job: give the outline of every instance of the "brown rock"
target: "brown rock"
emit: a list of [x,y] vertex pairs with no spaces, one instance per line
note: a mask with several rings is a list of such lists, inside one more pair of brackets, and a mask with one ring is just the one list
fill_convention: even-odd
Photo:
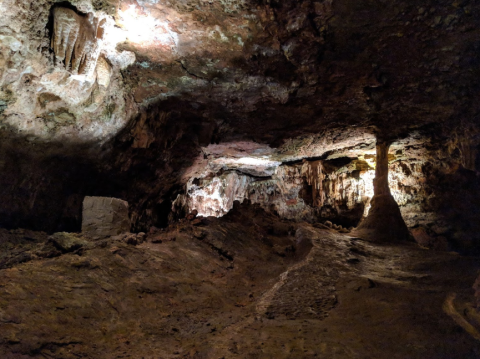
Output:
[[202,219],[197,218],[192,221],[192,225],[198,226],[199,225],[203,224],[203,223]]
[[193,232],[194,237],[201,240],[205,238],[207,236],[207,232],[204,231],[204,230],[197,228],[195,228],[195,230]]
[[83,204],[82,223],[82,232],[94,237],[113,236],[130,231],[130,221],[128,215],[128,202],[119,199],[103,197],[85,197]]
[[188,213],[187,220],[191,221],[195,219],[198,214],[198,212],[195,208],[189,215]]
[[430,235],[426,230],[426,229],[422,227],[418,227],[411,230],[412,235],[417,243],[422,246],[430,249],[441,250],[448,250],[448,243],[445,237],[439,236],[435,237]]
[[142,232],[138,233],[136,237],[139,242],[142,243],[146,240],[146,233]]
[[57,249],[64,253],[71,252],[81,248],[89,243],[78,235],[73,233],[68,233],[62,232],[60,233],[56,233],[49,237],[49,239]]
[[124,239],[127,244],[136,246],[137,245],[141,243],[139,240],[139,238],[134,234],[128,234],[130,235],[126,235]]
[[135,102],[140,103],[146,99],[160,95],[159,94],[165,93],[169,92],[167,87],[155,85],[145,87],[141,85],[135,90],[134,96]]
[[149,233],[150,234],[154,234],[160,231],[160,229],[154,226],[152,226],[151,228],[150,226]]

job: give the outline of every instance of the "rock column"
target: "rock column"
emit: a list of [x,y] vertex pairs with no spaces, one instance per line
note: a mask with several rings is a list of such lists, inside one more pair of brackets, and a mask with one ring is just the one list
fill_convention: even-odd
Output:
[[367,216],[360,224],[353,234],[366,240],[380,242],[389,242],[403,240],[413,240],[403,219],[398,205],[391,194],[388,181],[388,151],[390,146],[389,142],[377,141],[376,150],[376,162],[375,177],[373,182],[374,186],[374,195],[371,201],[371,207]]

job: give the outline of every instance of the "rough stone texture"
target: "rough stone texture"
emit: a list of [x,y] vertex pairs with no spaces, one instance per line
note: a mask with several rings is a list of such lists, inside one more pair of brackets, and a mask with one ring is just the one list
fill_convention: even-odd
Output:
[[52,10],[53,14],[53,29],[51,39],[51,49],[53,49],[55,57],[55,63],[58,65],[63,62],[67,70],[71,70],[75,74],[90,74],[94,71],[100,50],[97,42],[103,40],[104,33],[105,19],[101,22],[91,13],[85,16],[80,15],[71,9],[61,7],[57,7]]
[[[274,151],[270,161],[318,160],[331,155],[347,156],[373,148],[376,133],[387,133],[394,139],[412,139],[414,133],[421,133],[424,152],[402,161],[422,183],[398,190],[405,195],[400,209],[408,225],[421,224],[431,236],[444,236],[454,248],[469,251],[480,250],[479,206],[479,117],[478,48],[480,6],[473,1],[427,1],[419,5],[399,0],[356,2],[344,0],[322,1],[217,1],[75,0],[60,6],[107,21],[99,58],[91,81],[76,77],[55,61],[50,48],[53,33],[48,20],[57,1],[4,0],[0,5],[0,139],[0,221],[2,226],[32,228],[54,232],[81,229],[81,199],[87,194],[125,198],[131,205],[131,216],[135,230],[147,230],[151,225],[166,226],[170,206],[185,185],[185,174],[210,144],[227,147],[229,143],[250,142]],[[349,185],[350,179],[337,177],[334,181],[337,198],[342,194],[340,183]],[[395,151],[415,152],[412,146],[421,146],[405,140]]]
[[100,197],[90,197],[86,196],[83,202],[82,225],[82,233],[89,235],[98,237],[107,236],[112,236],[131,231],[130,230],[130,222],[128,214],[128,202],[116,198]]
[[[248,200],[252,203],[258,203],[265,209],[276,213],[285,218],[314,221],[330,220],[347,228],[356,225],[368,212],[373,194],[373,182],[376,160],[374,147],[368,142],[356,148],[344,142],[344,151],[338,148],[333,150],[338,144],[333,143],[324,147],[324,153],[317,148],[316,153],[325,156],[323,160],[305,160],[301,162],[287,162],[280,151],[253,143],[242,142],[204,147],[203,154],[184,175],[186,185],[186,198],[182,195],[173,206],[176,211],[187,213],[189,208],[200,209],[200,215],[223,215],[231,209],[234,200]],[[394,142],[390,147],[388,156],[389,164],[388,181],[391,194],[399,206],[403,218],[410,229],[416,229],[418,242],[424,247],[441,250],[452,248],[459,249],[465,246],[472,249],[471,241],[467,235],[461,240],[452,239],[452,234],[458,231],[445,216],[438,206],[445,194],[439,195],[438,179],[446,175],[437,171],[455,171],[462,157],[453,160],[448,153],[433,151],[430,142],[417,134],[406,139]],[[264,171],[262,161],[257,161],[256,169],[257,177],[251,176],[237,161],[246,156],[254,162],[258,159],[268,162],[274,159],[281,163],[270,178]],[[463,193],[445,188],[443,192],[452,193],[453,206],[460,201],[454,195]],[[464,212],[456,218],[471,218],[470,227],[476,223],[473,219],[474,213]],[[464,198],[471,203],[471,198]]]
[[[382,211],[377,195],[372,211],[378,226],[387,224],[381,216],[402,215],[420,245],[435,249],[454,249],[466,254],[480,253],[480,81],[480,4],[472,0],[425,0],[420,3],[398,0],[192,0],[178,1],[156,0],[0,0],[0,225],[10,229],[22,227],[50,232],[80,231],[84,195],[123,198],[129,202],[133,230],[151,233],[145,243],[143,235],[132,234],[81,244],[88,236],[57,234],[49,241],[47,233],[0,229],[0,358],[116,358],[129,356],[151,358],[480,358],[478,313],[473,312],[472,284],[478,276],[478,258],[425,250],[413,243],[379,244],[357,240],[345,227],[361,218],[367,208],[376,137],[394,140],[388,156],[391,195]],[[226,214],[221,218],[196,218],[195,211],[184,211],[190,200],[206,214]],[[271,212],[252,206],[237,206],[235,199],[248,199]],[[72,32],[58,34],[60,23],[70,23]],[[97,31],[95,21],[103,24],[104,36]],[[172,205],[185,213],[172,214]]]
[[403,219],[398,205],[391,194],[388,179],[389,168],[388,163],[388,155],[390,144],[385,142],[377,142],[376,149],[376,158],[375,177],[373,181],[374,190],[374,194],[371,200],[371,207],[366,217],[360,224],[354,233],[364,239],[369,240],[383,242],[408,240],[413,239]]
[[88,244],[88,242],[81,238],[81,235],[63,232],[53,234],[49,239],[55,247],[64,253],[68,253],[81,248]]
[[[265,210],[274,211],[284,218],[310,220],[323,220],[328,219],[345,226],[355,226],[368,212],[373,191],[374,166],[376,161],[374,151],[369,150],[348,152],[349,157],[338,157],[331,155],[324,160],[308,161],[278,165],[273,168],[273,175],[267,177],[262,162],[249,153],[252,163],[256,163],[256,177],[250,175],[252,168],[247,173],[238,163],[234,166],[228,156],[232,156],[235,152],[224,146],[222,158],[221,152],[202,161],[205,167],[203,171],[199,170],[199,164],[196,172],[188,172],[192,177],[188,179],[186,192],[188,209],[197,209],[202,216],[210,215],[219,216],[224,214],[232,208],[234,200],[248,199],[251,203],[259,203]],[[402,215],[408,217],[409,227],[434,223],[418,216],[419,206],[425,195],[421,191],[424,181],[424,176],[416,159],[411,158],[402,151],[396,155],[394,149],[389,155],[390,170],[389,175],[389,184],[392,194],[401,207]],[[275,157],[263,148],[260,152],[263,158]],[[209,153],[210,145],[204,153]],[[408,216],[413,212],[416,216]]]
[[[46,239],[43,234],[0,232],[0,245],[17,243],[16,248],[0,252],[0,256],[17,256],[16,250],[22,249],[29,258],[0,271],[0,356],[7,359],[48,358],[62,359],[85,358],[202,358],[339,358],[343,359],[392,358],[432,358],[477,359],[480,354],[480,342],[473,337],[480,326],[472,310],[474,299],[471,286],[478,274],[480,260],[450,253],[428,251],[409,243],[398,245],[369,243],[303,223],[285,221],[252,206],[235,206],[232,212],[221,218],[208,218],[200,228],[185,221],[148,236],[147,242],[135,246],[125,243],[123,238],[110,238],[95,242],[81,253],[60,253],[55,257],[37,257]],[[453,292],[457,296],[448,302],[448,311],[442,309],[450,296]],[[32,246],[23,236],[36,237],[36,243]],[[24,240],[25,246],[18,246],[18,239]]]
[[2,73],[0,77],[0,100],[4,105],[0,110],[1,127],[5,137],[19,136],[37,144],[47,143],[50,151],[57,152],[54,148],[58,142],[79,143],[104,141],[113,136],[126,124],[129,114],[128,103],[124,97],[124,83],[119,71],[135,61],[135,56],[132,52],[116,51],[114,19],[101,12],[96,12],[89,1],[75,1],[58,6],[54,1],[43,0],[34,2],[6,0],[0,4],[2,15],[0,22],[0,46],[2,54]]

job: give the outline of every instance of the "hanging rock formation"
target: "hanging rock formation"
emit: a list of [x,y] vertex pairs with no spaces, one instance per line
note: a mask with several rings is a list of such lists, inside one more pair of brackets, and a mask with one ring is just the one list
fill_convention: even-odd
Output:
[[53,8],[53,32],[51,40],[51,47],[55,54],[55,61],[57,65],[63,62],[66,69],[75,74],[89,74],[94,71],[100,50],[100,47],[98,42],[102,40],[104,33],[105,20],[100,21],[91,13],[84,15],[79,14],[71,9],[60,7]]
[[[371,183],[373,176],[373,170],[365,161],[346,158],[347,164],[337,163],[339,161],[306,160],[300,163],[279,165],[271,176],[255,177],[247,173],[237,172],[228,166],[226,172],[210,172],[202,177],[192,177],[187,184],[186,195],[186,200],[182,198],[176,201],[175,207],[182,201],[188,208],[182,211],[186,213],[196,209],[201,216],[223,216],[232,208],[235,200],[247,200],[254,204],[258,204],[267,211],[273,212],[284,218],[313,221],[324,221],[329,219],[337,223],[348,227],[356,225],[365,211],[373,194],[373,188]],[[256,173],[263,173],[259,168]]]

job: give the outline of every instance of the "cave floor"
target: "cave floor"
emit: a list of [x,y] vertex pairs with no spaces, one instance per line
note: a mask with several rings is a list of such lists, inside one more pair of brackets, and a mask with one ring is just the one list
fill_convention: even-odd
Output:
[[371,358],[480,358],[480,319],[473,307],[473,292],[471,288],[480,267],[479,258],[463,257],[455,253],[430,251],[411,244],[377,245],[305,223],[283,221],[256,208],[248,207],[234,210],[222,219],[208,218],[199,223],[185,221],[148,236],[147,241],[138,245],[127,244],[121,236],[86,242],[69,250],[55,247],[45,234],[19,230],[13,231],[0,230],[0,358]]

